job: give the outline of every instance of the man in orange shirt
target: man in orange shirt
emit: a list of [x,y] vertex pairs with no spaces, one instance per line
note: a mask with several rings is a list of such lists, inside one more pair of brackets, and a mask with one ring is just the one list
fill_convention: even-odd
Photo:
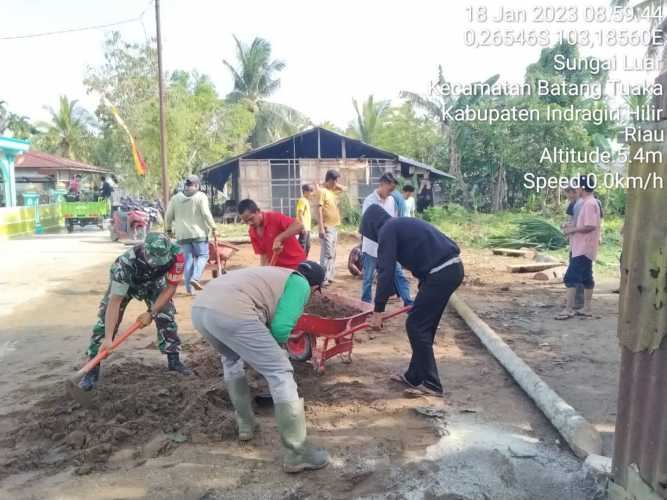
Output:
[[295,236],[303,230],[303,225],[297,220],[278,212],[266,211],[261,211],[253,200],[246,199],[239,202],[238,211],[243,222],[249,226],[249,235],[256,255],[260,255],[260,265],[269,265],[274,255],[278,254],[275,266],[296,269],[300,263],[307,259],[305,253]]

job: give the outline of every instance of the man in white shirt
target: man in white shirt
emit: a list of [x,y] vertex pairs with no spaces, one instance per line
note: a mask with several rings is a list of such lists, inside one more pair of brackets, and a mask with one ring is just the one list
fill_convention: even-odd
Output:
[[[362,206],[362,215],[372,205],[379,205],[393,217],[398,216],[398,208],[396,202],[391,194],[396,187],[397,181],[392,173],[385,173],[380,177],[378,188],[366,197]],[[372,303],[372,288],[376,270],[378,244],[366,237],[362,237],[363,270],[362,301]],[[411,305],[413,302],[410,295],[410,286],[402,271],[401,265],[397,265],[395,273],[394,282],[395,289],[403,301],[405,305]]]
[[404,199],[405,207],[405,216],[410,217],[415,217],[416,209],[416,204],[414,196],[415,187],[410,184],[405,184],[402,190],[402,194]]

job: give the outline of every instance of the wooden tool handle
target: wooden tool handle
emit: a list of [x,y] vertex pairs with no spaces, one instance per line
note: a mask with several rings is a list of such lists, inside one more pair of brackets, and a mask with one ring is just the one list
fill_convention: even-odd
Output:
[[[93,358],[86,363],[77,373],[77,375],[81,376],[86,374],[96,366],[109,355],[108,350],[103,349]],[[112,349],[114,349],[124,342],[127,338],[138,330],[142,328],[141,324],[136,320],[128,329],[114,339],[112,343]]]

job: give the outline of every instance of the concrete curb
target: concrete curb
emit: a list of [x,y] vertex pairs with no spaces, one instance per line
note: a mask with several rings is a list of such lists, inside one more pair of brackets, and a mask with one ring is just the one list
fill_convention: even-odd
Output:
[[511,375],[520,387],[529,395],[566,441],[574,452],[580,458],[585,459],[590,455],[601,455],[601,438],[597,430],[585,419],[580,415],[539,377],[531,368],[508,347],[498,334],[476,315],[474,311],[455,293],[450,300],[451,305],[489,351]]

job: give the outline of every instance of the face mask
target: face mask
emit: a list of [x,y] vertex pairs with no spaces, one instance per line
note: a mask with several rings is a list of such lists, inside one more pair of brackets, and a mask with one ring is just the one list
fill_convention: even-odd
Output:
[[199,190],[194,186],[186,186],[183,191],[185,195],[185,196],[190,197],[194,195]]

